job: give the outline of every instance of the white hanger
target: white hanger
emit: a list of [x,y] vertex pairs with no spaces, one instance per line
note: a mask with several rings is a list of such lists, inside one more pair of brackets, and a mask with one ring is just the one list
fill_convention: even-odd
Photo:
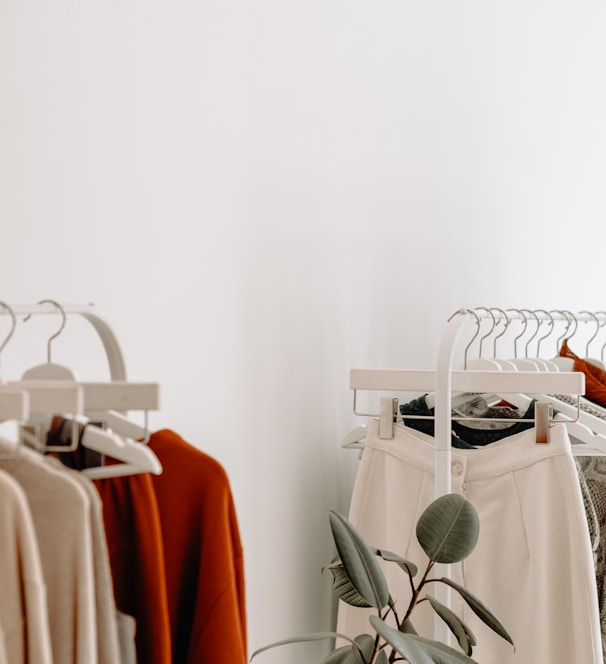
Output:
[[16,420],[23,421],[27,419],[29,415],[29,396],[26,391],[0,386],[0,422],[11,420]]
[[[577,409],[560,401],[551,395],[541,394],[535,394],[531,397],[523,394],[499,395],[522,412],[526,412],[531,405],[533,399],[538,402],[549,403],[559,410],[555,417],[555,421],[565,421],[569,433],[585,443],[588,447],[578,445],[573,448],[574,453],[578,455],[587,455],[597,451],[601,455],[606,453],[606,421],[600,422],[598,418]],[[550,334],[555,324],[554,320],[550,313],[544,310],[537,310],[545,313],[551,323],[548,332],[537,341],[537,355],[540,355],[540,345]],[[528,357],[530,343],[538,333],[540,326],[540,322],[535,312],[529,311],[537,320],[537,331],[527,342],[525,348]],[[546,370],[553,371],[560,371],[560,366],[547,360],[544,365]],[[471,368],[481,368],[482,364],[476,361],[471,363]],[[599,329],[599,322],[596,316],[588,312],[580,312],[590,314],[595,318]],[[539,363],[538,369],[543,371],[543,366]],[[520,312],[526,321],[524,314],[525,309]],[[572,358],[557,358],[561,360],[569,360]],[[488,369],[489,364],[483,361]],[[568,332],[569,324],[564,335]],[[570,314],[571,318],[570,323],[574,317]],[[453,405],[456,400],[453,396]],[[570,364],[565,365],[571,369]],[[563,414],[564,409],[568,415]],[[574,366],[574,360],[570,363]]]
[[[549,337],[555,325],[555,322],[552,315],[546,310],[539,309],[535,311],[527,310],[521,310],[522,312],[527,311],[534,317],[537,323],[537,328],[534,334],[528,340],[525,347],[525,357],[537,363],[538,370],[543,371],[559,371],[560,367],[550,359],[541,358],[540,347],[542,342]],[[531,341],[538,335],[541,326],[541,322],[537,315],[537,311],[542,312],[548,317],[549,328],[546,334],[541,337],[537,340],[537,346],[536,357],[530,358],[530,353],[529,349]]]
[[592,317],[595,321],[597,326],[595,332],[586,344],[585,361],[601,369],[605,369],[604,363],[602,359],[594,358],[590,357],[589,348],[591,343],[598,335],[599,331],[602,326],[596,314],[588,311],[581,311],[580,314],[586,314]]
[[[29,415],[29,397],[26,391],[12,389],[2,386],[0,389],[0,422],[4,423],[13,421],[17,424],[21,423],[27,419]],[[3,434],[0,438],[1,446],[0,457],[4,459],[13,459],[19,453],[21,440],[17,434],[13,435],[13,441]]]
[[[145,443],[149,440],[149,428],[147,422],[147,413],[151,410],[157,410],[159,406],[159,386],[155,383],[143,383],[113,382],[102,384],[85,384],[85,406],[87,415],[92,419],[101,419],[115,432],[123,436]],[[143,426],[133,421],[119,411],[139,410],[144,412],[145,421]]]
[[[466,346],[464,353],[464,369],[472,371],[517,371],[518,369],[514,363],[508,360],[502,360],[496,357],[496,341],[504,335],[510,321],[503,310],[496,308],[491,309],[484,307],[477,308],[487,311],[492,319],[493,325],[485,335],[479,341],[479,358],[467,359],[469,350],[479,333],[480,329],[480,320],[475,311],[470,312],[476,319],[477,330],[475,334]],[[505,324],[502,331],[493,337],[493,358],[482,358],[482,343],[493,333],[499,323],[494,315],[493,310],[502,313]],[[474,393],[453,395],[451,405],[453,409],[479,396]],[[432,410],[435,406],[435,393],[431,393],[425,396],[426,406]],[[498,397],[492,393],[479,394],[488,404],[494,402]]]
[[[47,348],[47,362],[31,368],[24,373],[21,381],[10,383],[14,387],[23,388],[29,391],[38,389],[38,394],[42,394],[43,387],[51,389],[44,392],[46,399],[52,394],[59,394],[71,388],[78,391],[81,401],[78,408],[48,408],[49,403],[39,404],[36,412],[48,414],[66,413],[80,415],[87,403],[93,413],[101,414],[130,433],[136,432],[137,437],[145,437],[146,430],[140,435],[141,428],[116,413],[106,412],[108,406],[115,408],[134,409],[142,404],[145,409],[158,407],[157,400],[158,386],[154,384],[110,383],[78,383],[76,374],[69,368],[51,362],[51,342],[65,329],[66,315],[60,304],[52,300],[42,300],[37,304],[50,303],[58,308],[62,316],[61,328],[49,338]],[[105,430],[92,426],[86,426],[79,441],[83,446],[109,456],[123,462],[88,470],[87,475],[97,477],[107,477],[148,472],[158,474],[162,473],[162,466],[151,449],[127,437],[123,439],[112,430]],[[54,450],[66,451],[70,448],[54,446]]]
[[363,441],[364,441],[367,435],[367,425],[359,425],[348,432],[344,438],[341,445],[343,448],[358,449],[364,447]]
[[[59,303],[53,300],[46,299],[38,302],[38,304],[50,303],[57,307],[62,317],[61,328],[49,338],[47,344],[47,362],[42,364],[37,365],[25,371],[22,377],[23,380],[68,380],[77,381],[77,376],[71,369],[51,362],[51,342],[60,335],[64,328],[66,323],[66,315],[63,309]],[[25,322],[29,320],[32,314],[28,314],[23,320]]]
[[[562,371],[574,371],[574,361],[572,358],[560,356],[559,354],[561,346],[565,339],[573,336],[576,331],[578,324],[575,317],[570,311],[562,310],[553,310],[563,315],[568,321],[566,329],[560,338],[558,338],[556,342],[556,355],[551,361]],[[568,336],[570,328],[573,322],[575,323],[574,331]]]
[[88,448],[98,452],[124,462],[119,464],[113,464],[83,469],[82,473],[92,479],[96,479],[129,475],[147,472],[158,475],[162,473],[162,465],[150,447],[129,439],[122,438],[110,430],[105,430],[90,424],[85,428],[82,438],[82,444]]
[[[514,340],[514,357],[509,360],[519,371],[546,371],[546,367],[541,360],[535,358],[531,359],[527,357],[518,357],[517,352],[517,342],[526,332],[528,325],[528,319],[524,312],[527,310],[515,309],[508,309],[508,311],[514,311],[520,315],[524,321],[524,326],[522,331]],[[536,334],[536,332],[528,341],[526,348],[528,348],[528,344]]]
[[[13,310],[9,305],[4,302],[0,301],[0,305],[8,312],[11,318],[11,328],[8,334],[5,338],[0,346],[0,355],[12,337],[16,329],[17,322],[15,314]],[[0,385],[3,381],[1,375],[0,377]]]
[[493,309],[503,314],[505,322],[503,329],[500,334],[496,335],[493,339],[493,358],[482,358],[482,348],[483,342],[494,332],[499,322],[494,315],[493,310],[485,307],[479,307],[478,309],[487,311],[493,322],[492,326],[479,342],[478,358],[467,360],[468,350],[480,332],[480,320],[475,313],[477,328],[476,333],[465,349],[464,354],[464,368],[470,370],[498,370],[513,371],[517,370],[516,364],[508,360],[503,360],[497,357],[496,348],[496,342],[505,332],[509,323],[506,313],[499,309]]

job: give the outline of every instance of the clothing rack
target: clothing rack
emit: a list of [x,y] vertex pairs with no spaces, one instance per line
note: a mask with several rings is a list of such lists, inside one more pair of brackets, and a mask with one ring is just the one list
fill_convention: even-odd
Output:
[[[453,392],[485,392],[534,394],[538,393],[575,395],[578,399],[585,391],[585,377],[582,373],[565,371],[556,372],[484,370],[453,370],[454,358],[463,330],[474,321],[478,331],[464,351],[466,359],[469,347],[479,333],[482,319],[492,318],[494,330],[496,323],[495,315],[488,309],[460,309],[448,319],[440,343],[435,370],[375,369],[352,369],[350,373],[350,387],[354,392],[354,412],[359,415],[372,415],[358,412],[356,397],[358,390],[429,392],[435,392],[435,445],[434,490],[435,498],[451,492],[451,409]],[[553,326],[556,321],[565,321],[569,328],[573,317],[575,321],[599,321],[593,313],[585,312],[577,318],[568,312],[532,312],[537,321],[547,321]],[[392,399],[382,398],[381,403],[381,431],[388,422],[392,428],[397,403]],[[450,636],[449,629],[440,619],[435,620],[435,639],[448,643]],[[437,584],[436,589],[439,601],[450,606],[450,590],[445,584]],[[505,315],[506,321],[517,320],[529,321],[522,310],[514,310],[509,316]],[[440,565],[438,575],[448,576],[448,566]]]
[[[435,370],[377,369],[351,369],[350,374],[350,387],[354,392],[354,412],[358,415],[381,415],[357,411],[357,390],[416,392],[435,392],[435,477],[434,492],[436,498],[450,492],[451,434],[451,405],[453,392],[485,392],[537,394],[566,394],[579,396],[585,393],[585,377],[579,372],[556,372],[481,370],[453,370],[454,355],[462,332],[471,321],[479,324],[480,319],[487,318],[490,314],[462,308],[449,318],[442,336]],[[561,320],[570,320],[562,314]]]

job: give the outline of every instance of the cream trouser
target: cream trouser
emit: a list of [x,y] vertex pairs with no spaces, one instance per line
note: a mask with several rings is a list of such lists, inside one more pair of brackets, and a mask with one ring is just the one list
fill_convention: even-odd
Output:
[[[551,427],[549,444],[536,444],[532,429],[475,450],[453,449],[451,469],[452,492],[464,495],[479,512],[480,534],[477,546],[464,562],[450,566],[449,577],[472,592],[499,618],[515,642],[515,650],[480,621],[454,590],[451,594],[451,606],[472,630],[478,641],[472,657],[483,664],[603,664],[596,584],[587,522],[567,432],[564,424]],[[366,447],[356,476],[349,518],[371,546],[388,549],[418,564],[421,575],[428,561],[415,536],[417,518],[434,497],[434,438],[396,423],[393,440],[380,440],[377,420],[369,425]],[[369,632],[368,611],[340,603],[337,630],[352,637]],[[391,592],[402,617],[410,599],[410,586],[407,576],[394,563],[384,564]],[[434,613],[425,601],[411,614],[417,633],[433,639]],[[427,593],[435,596],[435,584],[428,584]]]

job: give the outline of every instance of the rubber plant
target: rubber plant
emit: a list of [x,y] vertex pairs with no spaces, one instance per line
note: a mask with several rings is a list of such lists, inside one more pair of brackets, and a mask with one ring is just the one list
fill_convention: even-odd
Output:
[[[416,536],[428,559],[425,569],[421,575],[415,564],[391,552],[370,547],[348,519],[335,511],[329,513],[330,525],[338,555],[328,567],[333,577],[333,590],[339,599],[355,607],[376,609],[377,614],[369,617],[369,633],[361,634],[354,638],[335,632],[323,632],[294,637],[262,647],[253,653],[251,660],[268,649],[291,643],[339,638],[348,643],[334,650],[323,660],[322,664],[391,664],[395,662],[407,662],[411,664],[479,664],[471,657],[477,641],[471,630],[456,614],[430,594],[425,592],[430,584],[443,583],[454,589],[481,620],[501,637],[513,645],[513,641],[503,625],[483,603],[463,587],[446,577],[434,578],[431,573],[436,563],[452,564],[465,560],[474,549],[479,535],[479,520],[476,510],[468,500],[457,494],[447,494],[433,501],[420,516],[416,528]],[[413,626],[412,615],[415,608],[421,602],[428,602],[440,619],[446,623],[458,643],[458,649],[443,643],[419,635]],[[378,559],[398,566],[410,579],[411,599],[403,615],[398,614]]]

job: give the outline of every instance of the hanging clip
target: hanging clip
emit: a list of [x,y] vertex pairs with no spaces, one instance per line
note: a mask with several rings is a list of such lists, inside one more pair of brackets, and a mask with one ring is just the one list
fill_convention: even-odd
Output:
[[379,435],[380,439],[393,439],[394,433],[394,422],[396,418],[398,405],[398,398],[382,397],[380,400],[380,420]]
[[549,428],[551,417],[551,404],[547,402],[541,402],[537,401],[535,405],[535,419],[536,443],[549,443]]

